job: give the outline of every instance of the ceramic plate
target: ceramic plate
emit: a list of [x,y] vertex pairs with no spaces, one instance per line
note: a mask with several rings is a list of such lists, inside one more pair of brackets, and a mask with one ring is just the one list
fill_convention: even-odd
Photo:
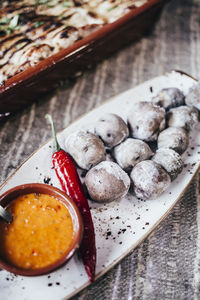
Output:
[[[136,247],[163,219],[177,202],[198,170],[200,161],[200,125],[192,131],[190,138],[190,144],[187,151],[183,154],[184,168],[182,172],[178,177],[160,197],[154,200],[145,201],[139,201],[130,194],[123,198],[119,201],[108,204],[98,204],[90,202],[90,205],[95,227],[97,248],[97,263],[96,274],[98,278],[102,275],[116,264]],[[54,300],[67,299],[78,292],[89,284],[88,278],[81,262],[76,255],[68,262],[68,263],[56,271],[48,275],[33,277],[25,277],[13,275],[3,270],[0,273],[0,281],[1,299],[8,300],[15,299],[38,300],[43,299]],[[186,94],[191,85],[196,81],[189,76],[180,72],[174,71],[165,75],[153,79],[135,88],[129,90],[113,98],[105,104],[89,113],[58,134],[58,139],[63,148],[65,137],[72,132],[80,128],[91,129],[95,120],[108,112],[112,112],[118,114],[126,120],[127,114],[136,101],[144,100],[149,101],[160,89],[168,87],[178,87]],[[51,140],[37,151],[2,184],[1,189],[1,193],[19,184],[34,182],[39,182],[43,183],[46,179],[50,183],[60,188],[59,183],[52,168],[51,158],[53,145],[53,141]],[[48,131],[50,129],[44,122]]]

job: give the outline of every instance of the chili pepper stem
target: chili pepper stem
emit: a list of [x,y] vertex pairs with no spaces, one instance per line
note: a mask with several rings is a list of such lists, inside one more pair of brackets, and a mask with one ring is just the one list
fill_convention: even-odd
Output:
[[61,150],[61,148],[59,144],[57,139],[56,134],[54,123],[52,118],[51,115],[47,114],[45,116],[49,121],[51,125],[52,133],[53,137],[56,150],[57,151]]

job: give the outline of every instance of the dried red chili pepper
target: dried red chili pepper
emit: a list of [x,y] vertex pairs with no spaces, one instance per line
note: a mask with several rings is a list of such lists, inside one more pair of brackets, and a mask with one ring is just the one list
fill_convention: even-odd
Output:
[[86,196],[85,196],[81,182],[75,166],[69,154],[62,150],[59,145],[57,140],[54,126],[53,121],[50,115],[45,116],[48,118],[51,124],[56,150],[52,156],[52,160],[54,168],[63,190],[68,196],[72,198],[78,207],[82,215],[84,230],[82,242],[79,249],[86,271],[91,282],[94,280],[96,263],[96,253],[95,236],[94,227],[90,210]]

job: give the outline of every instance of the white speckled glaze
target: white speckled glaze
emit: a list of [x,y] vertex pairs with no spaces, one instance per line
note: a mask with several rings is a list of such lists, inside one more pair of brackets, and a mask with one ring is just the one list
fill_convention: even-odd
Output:
[[[169,212],[181,196],[199,168],[200,156],[200,125],[190,132],[190,143],[188,149],[182,156],[185,166],[182,172],[163,194],[157,198],[151,201],[140,201],[133,197],[130,193],[119,201],[106,204],[99,204],[90,202],[91,210],[95,227],[97,247],[97,263],[96,274],[98,278],[112,267],[135,248],[163,219]],[[50,274],[36,277],[29,277],[15,276],[3,270],[0,273],[0,299],[7,300],[13,299],[18,300],[24,299],[29,300],[41,299],[56,300],[66,299],[75,294],[86,286],[90,284],[82,264],[76,254],[67,264]],[[130,109],[133,105],[135,101],[150,101],[152,97],[158,93],[160,89],[170,87],[179,87],[185,94],[195,81],[188,76],[177,72],[171,72],[171,73],[158,77],[115,97],[102,106],[92,111],[82,118],[78,120],[63,131],[58,134],[58,140],[63,148],[65,137],[76,130],[91,127],[94,121],[105,114],[110,112],[118,114],[125,120]],[[50,184],[60,187],[59,183],[53,170],[51,161],[52,147],[53,141],[51,140],[36,152],[19,168],[5,181],[1,187],[1,193],[19,184],[33,182],[43,182],[45,176],[51,177]],[[48,286],[49,281],[52,285]]]

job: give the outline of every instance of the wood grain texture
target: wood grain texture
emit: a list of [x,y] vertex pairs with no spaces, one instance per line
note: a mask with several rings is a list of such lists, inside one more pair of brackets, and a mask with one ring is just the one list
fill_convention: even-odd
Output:
[[[153,77],[174,69],[182,70],[200,79],[200,0],[173,0],[165,6],[162,14],[151,33],[137,42],[116,53],[112,56],[85,73],[77,80],[66,82],[57,90],[26,109],[0,124],[0,152],[1,182],[35,150],[52,135],[44,117],[46,113],[52,114],[58,131],[86,112],[106,101],[110,97]],[[185,194],[164,222],[134,251],[118,265],[89,287],[73,298],[78,300],[121,299],[133,300],[182,299],[200,299],[200,210],[199,179],[197,175]]]

